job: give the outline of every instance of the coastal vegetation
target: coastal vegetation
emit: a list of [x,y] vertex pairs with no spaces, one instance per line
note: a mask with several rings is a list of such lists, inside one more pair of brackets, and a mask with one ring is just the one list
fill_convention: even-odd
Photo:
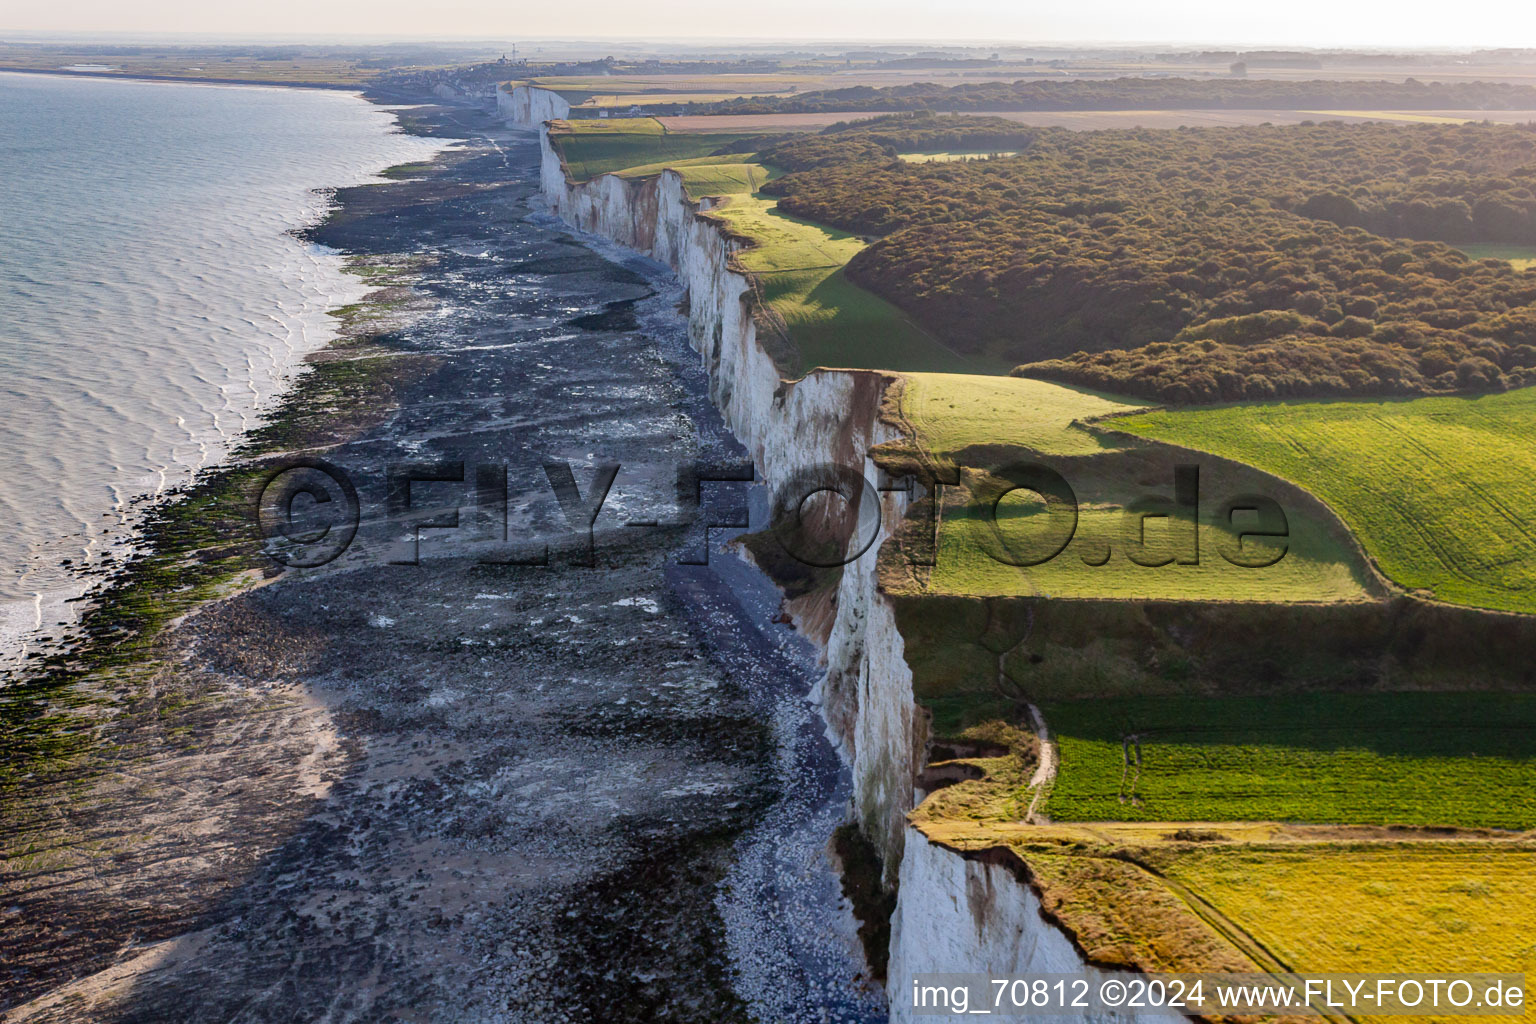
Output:
[[1529,511],[1536,503],[1536,461],[1528,440],[1536,426],[1536,389],[1479,397],[1449,396],[1410,400],[1270,403],[1156,412],[1115,420],[1115,429],[1242,461],[1296,483],[1321,498],[1347,523],[1385,574],[1404,588],[1422,591],[1440,600],[1516,612],[1536,612],[1536,528]]
[[[880,583],[893,604],[931,741],[912,823],[935,838],[1016,850],[1047,908],[1094,960],[1155,970],[1276,969],[1371,969],[1386,946],[1325,913],[1270,914],[1274,901],[1321,901],[1328,873],[1365,884],[1373,855],[1422,864],[1417,880],[1400,871],[1365,912],[1377,929],[1414,928],[1413,954],[1430,963],[1471,932],[1514,955],[1483,894],[1529,889],[1530,852],[1464,835],[1476,858],[1414,830],[1536,827],[1530,735],[1536,704],[1511,657],[1529,631],[1500,619],[1395,593],[1383,579],[1465,604],[1521,611],[1530,553],[1516,506],[1530,462],[1519,450],[1536,356],[1536,279],[1516,266],[1535,207],[1536,133],[1435,123],[1071,134],[995,119],[918,116],[842,125],[823,133],[655,155],[653,128],[604,156],[627,179],[675,170],[704,213],[745,244],[735,258],[759,291],[761,331],[781,330],[813,363],[900,369],[884,410],[904,436],[872,452],[893,478],[909,471],[941,479],[931,550],[914,513],[881,556]],[[998,498],[1021,462],[1049,468],[1070,484],[1077,507],[1073,533],[1056,556],[1024,566],[996,558],[1048,534],[1059,508],[1022,492]],[[1276,499],[1287,515],[1283,546],[1238,516],[1227,499],[1258,494]],[[1276,822],[1327,822],[1333,833],[1281,854],[1264,845]],[[1045,783],[1029,705],[1040,708],[1058,769]],[[1392,400],[1257,402],[1255,396],[1390,395]],[[1198,504],[1184,504],[1180,472],[1198,463]],[[827,577],[792,590],[795,599],[828,601]],[[1405,841],[1361,852],[1370,830]],[[1210,409],[1150,409],[1147,404],[1233,402]],[[1426,553],[1424,536],[1468,538]],[[1242,564],[1242,555],[1282,554],[1269,564]],[[1413,399],[1428,392],[1509,392]],[[984,372],[1025,361],[1016,376]]]

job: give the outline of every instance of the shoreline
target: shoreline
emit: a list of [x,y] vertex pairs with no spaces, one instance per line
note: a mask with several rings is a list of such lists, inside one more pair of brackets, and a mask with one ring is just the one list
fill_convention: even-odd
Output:
[[[195,465],[172,450],[147,449],[166,461],[147,466],[145,477],[106,481],[117,498],[112,505],[89,509],[111,520],[110,532],[96,532],[102,523],[81,523],[83,548],[72,547],[73,533],[49,547],[27,550],[27,574],[16,578],[21,593],[0,598],[0,693],[39,667],[32,658],[76,654],[83,617],[113,586],[113,578],[142,552],[144,527],[165,503],[197,489],[201,475],[226,469],[256,432],[278,412],[298,377],[308,372],[309,357],[328,348],[348,327],[341,313],[363,301],[373,288],[347,265],[346,254],[315,241],[312,234],[336,209],[335,191],[363,183],[388,181],[387,172],[414,163],[358,163],[354,174],[350,157],[343,157],[336,169],[345,173],[344,181],[316,174],[314,185],[292,195],[300,207],[282,207],[282,224],[274,235],[265,221],[260,225],[284,262],[275,265],[268,279],[287,283],[270,286],[279,303],[272,316],[287,332],[264,332],[249,347],[231,352],[231,360],[248,362],[250,375],[236,392],[249,406],[217,405],[215,392],[202,396],[203,404],[183,408],[188,416],[212,416],[211,431],[190,435],[202,460]],[[409,134],[408,112],[370,99],[357,90],[356,98],[381,114],[379,138]],[[27,593],[25,586],[40,567],[31,564],[33,554],[43,558],[44,585]],[[72,74],[67,77],[116,77],[130,82],[152,80],[133,76]],[[224,423],[232,411],[239,411],[239,422]]]
[[181,76],[68,70],[64,69],[22,68],[0,66],[0,73],[56,76],[65,77],[152,82],[169,84],[243,85],[282,88],[315,89],[364,93],[374,87],[371,82],[357,83],[260,81],[245,79],[203,78]]
[[[736,611],[723,584],[678,592],[660,570],[686,539],[679,528],[603,533],[600,569],[476,569],[471,558],[424,559],[414,572],[380,565],[393,526],[367,515],[355,550],[328,568],[283,573],[257,559],[245,498],[267,455],[304,451],[363,469],[358,490],[381,498],[383,465],[420,446],[473,445],[495,423],[494,448],[525,460],[594,444],[633,469],[626,513],[671,501],[665,461],[733,451],[668,304],[644,278],[580,244],[548,220],[494,223],[537,193],[535,142],[468,108],[443,107],[407,129],[456,139],[484,131],[486,140],[444,151],[417,177],[339,192],[340,209],[312,235],[380,269],[370,307],[355,313],[358,332],[332,344],[236,464],[158,514],[156,550],[116,592],[120,623],[100,612],[94,642],[112,656],[71,670],[99,681],[76,712],[85,744],[105,738],[142,783],[112,782],[87,751],[55,777],[114,819],[145,814],[144,837],[94,841],[111,823],[82,810],[63,823],[39,817],[48,801],[39,784],[7,807],[4,849],[62,850],[43,888],[33,866],[13,873],[3,903],[22,908],[1,942],[62,983],[15,994],[54,1002],[73,991],[126,1011],[153,1014],[189,1000],[212,1009],[263,991],[293,1020],[336,984],[361,1001],[406,999],[426,1011],[503,999],[515,1007],[613,1009],[743,1019],[727,941],[755,930],[715,903],[738,843],[779,790],[799,791],[774,769],[775,701],[805,707],[804,695],[751,654],[793,636],[762,609]],[[93,989],[90,974],[132,925],[142,944],[159,942],[185,974]],[[667,319],[659,337],[633,326],[576,326],[573,313],[646,298]],[[479,966],[435,959],[442,928],[454,943],[488,943]],[[441,319],[416,313],[484,304],[484,334]],[[306,923],[303,982],[288,985],[292,914]],[[59,947],[26,932],[55,920],[90,938]],[[136,920],[117,908],[143,890],[176,894]],[[240,855],[211,874],[187,856],[226,845]],[[495,795],[511,783],[531,793],[504,819]],[[729,643],[718,626],[727,611],[751,628]],[[237,724],[243,743],[223,745],[212,717]],[[759,876],[776,885],[773,857],[758,858]],[[584,358],[563,359],[575,330]],[[773,904],[747,901],[748,913],[774,914]],[[849,915],[844,955],[858,955]],[[541,478],[522,498],[548,499]]]

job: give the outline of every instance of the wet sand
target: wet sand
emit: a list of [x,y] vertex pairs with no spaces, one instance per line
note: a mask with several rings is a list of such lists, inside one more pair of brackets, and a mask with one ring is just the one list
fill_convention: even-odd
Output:
[[[710,408],[660,268],[605,259],[536,210],[537,142],[466,108],[432,114],[444,134],[469,137],[419,180],[349,191],[317,240],[374,261],[418,268],[410,317],[369,344],[394,366],[387,406],[315,410],[295,449],[344,468],[359,491],[362,524],[346,555],[321,568],[272,572],[264,585],[206,606],[170,630],[117,735],[118,768],[38,795],[7,826],[5,874],[0,877],[0,1000],[5,1020],[208,1021],[386,1020],[589,1021],[876,1020],[881,1005],[863,985],[854,921],[841,901],[825,843],[848,801],[849,782],[805,696],[816,670],[807,647],[773,618],[778,600],[759,575],[717,550],[706,567],[678,564],[699,542],[687,526],[629,527],[627,521],[678,519],[674,467],[743,457]],[[386,515],[386,465],[443,461],[506,467],[510,538],[551,540],[549,566],[483,564],[509,548],[479,531],[472,485],[417,484],[413,503],[461,508],[461,530],[424,531],[419,565],[390,565],[407,525]],[[597,525],[592,566],[568,535],[542,466],[567,460],[584,495],[598,461],[622,464]]]

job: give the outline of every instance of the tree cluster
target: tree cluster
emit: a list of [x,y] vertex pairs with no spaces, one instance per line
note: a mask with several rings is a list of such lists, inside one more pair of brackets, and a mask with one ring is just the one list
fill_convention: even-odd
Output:
[[[1302,126],[1084,132],[965,125],[966,118],[886,118],[777,144],[764,155],[793,171],[768,185],[788,212],[878,238],[847,265],[847,277],[900,306],[953,347],[1024,362],[1018,372],[1176,402],[1310,395],[1414,394],[1493,390],[1536,381],[1536,273],[1518,273],[1506,261],[1470,259],[1442,241],[1536,243],[1536,130],[1494,125],[1311,124]],[[1018,150],[1018,156],[970,162],[915,164],[892,159],[899,150],[961,147],[972,129],[988,148]]]
[[1495,82],[1347,81],[1314,80],[1302,81],[1254,79],[1121,78],[1101,80],[1028,79],[1011,82],[971,82],[947,86],[931,82],[885,87],[859,86],[793,95],[741,97],[686,105],[688,114],[748,114],[819,113],[853,111],[886,112],[927,110],[943,112],[1206,109],[1378,110],[1389,109],[1507,110],[1536,109],[1536,87]]

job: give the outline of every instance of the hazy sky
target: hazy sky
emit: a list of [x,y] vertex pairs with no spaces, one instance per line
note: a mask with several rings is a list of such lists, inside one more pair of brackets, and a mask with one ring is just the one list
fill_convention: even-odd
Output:
[[1396,2],[1351,3],[1344,0],[977,0],[771,0],[765,4],[721,3],[716,0],[584,0],[580,3],[519,0],[264,0],[258,3],[193,0],[0,0],[0,31],[426,36],[472,38],[675,36],[1071,42],[1094,41],[1232,43],[1326,46],[1536,46],[1536,7],[1527,0],[1400,0]]

